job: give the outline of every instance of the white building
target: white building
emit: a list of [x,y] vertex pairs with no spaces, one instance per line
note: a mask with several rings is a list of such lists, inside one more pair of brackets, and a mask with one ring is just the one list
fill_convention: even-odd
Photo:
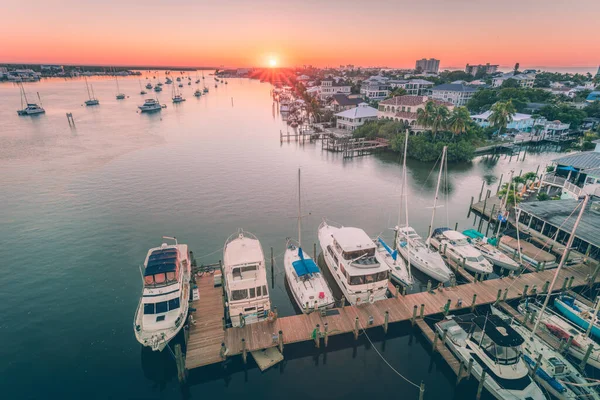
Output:
[[493,74],[497,72],[499,65],[492,65],[489,63],[485,63],[487,64],[482,64],[474,65],[466,64],[465,71],[467,73],[473,76],[477,75],[480,71],[481,71],[486,74]]
[[[517,113],[513,116],[513,120],[507,125],[506,129],[515,129],[524,132],[530,132],[535,125],[544,122],[537,119],[528,114]],[[489,118],[492,113],[491,111],[487,111],[477,115],[471,115],[472,120],[480,126],[483,127],[487,127],[491,126]]]
[[391,90],[391,86],[389,82],[389,78],[380,76],[371,76],[371,77],[363,81],[361,85],[360,93],[367,98],[377,100],[382,99],[388,96]]
[[390,80],[389,84],[392,89],[401,88],[405,90],[407,95],[427,95],[428,89],[434,86],[433,82],[421,79],[411,79],[409,80]]
[[419,70],[422,72],[426,72],[436,74],[438,73],[439,69],[440,60],[434,59],[435,58],[427,59],[424,58],[420,60],[417,60],[415,65],[415,69]]
[[337,128],[346,130],[353,131],[360,126],[369,121],[375,121],[377,118],[378,110],[369,106],[365,103],[360,103],[357,107],[335,114],[336,118],[337,118],[336,123]]
[[351,92],[351,86],[346,84],[341,81],[337,81],[333,79],[324,79],[321,81],[320,92],[319,96],[321,100],[326,100],[331,97],[335,94],[344,94],[349,95]]
[[384,100],[379,103],[377,115],[378,119],[394,120],[400,122],[406,122],[414,131],[423,130],[423,128],[417,125],[418,110],[424,108],[428,101],[435,101],[436,103],[445,105],[450,111],[454,108],[453,104],[436,100],[432,100],[425,96],[403,95],[405,96],[396,96],[390,99]]
[[521,74],[515,75],[511,71],[511,73],[504,74],[498,77],[493,78],[492,83],[492,87],[498,87],[502,85],[504,81],[509,79],[513,79],[518,82],[520,87],[525,88],[533,88],[535,80],[535,74]]
[[471,99],[473,95],[476,91],[474,88],[460,84],[443,84],[438,86],[437,86],[430,89],[431,93],[431,98],[442,101],[451,103],[455,106],[465,106],[467,102]]

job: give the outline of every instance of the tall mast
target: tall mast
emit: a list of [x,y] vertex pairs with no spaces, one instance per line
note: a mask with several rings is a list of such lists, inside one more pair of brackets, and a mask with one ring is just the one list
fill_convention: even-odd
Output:
[[448,147],[444,145],[440,165],[440,170],[438,175],[438,179],[437,183],[433,206],[431,221],[428,234],[427,241],[428,246],[431,246],[430,239],[433,227],[436,210],[439,193],[440,184],[441,180],[447,148]]
[[597,316],[600,309],[600,297],[596,299],[596,304],[592,318],[590,322],[586,331],[586,336],[590,338],[591,331],[597,320]]
[[587,205],[590,196],[586,194],[580,210],[561,258],[560,262],[558,266],[548,289],[547,294],[540,312],[532,331],[531,336],[533,337],[539,325],[541,318],[547,307],[552,291],[557,279],[560,272],[567,260],[569,252],[572,246],[573,242],[575,238],[575,233],[582,218]]
[[[405,210],[405,227],[407,228],[409,227],[408,216],[408,196],[407,173],[407,166],[406,168],[407,154],[408,141],[409,133],[406,129],[405,136],[404,152],[403,167],[403,187],[402,191],[404,196]],[[408,236],[406,236],[407,260],[407,271],[410,280],[411,278],[411,272],[410,249],[410,244]]]
[[23,96],[25,100],[26,105],[29,104],[24,87],[22,83],[20,83],[21,88],[22,90]]
[[85,79],[86,87],[88,95],[88,97],[91,101],[90,89],[89,88],[88,82],[86,77]]
[[[509,183],[507,185],[507,191],[505,196],[502,200],[500,210],[501,213],[503,208],[506,208],[506,206],[508,199],[509,192],[513,181],[514,170],[511,170],[511,174]],[[498,223],[498,227],[496,235],[496,238],[498,238],[500,233],[502,223],[499,219]],[[518,219],[517,221],[517,228],[518,226]]]
[[301,211],[301,171],[299,167],[298,172],[298,225],[298,243],[300,247],[301,245],[301,220],[302,216]]

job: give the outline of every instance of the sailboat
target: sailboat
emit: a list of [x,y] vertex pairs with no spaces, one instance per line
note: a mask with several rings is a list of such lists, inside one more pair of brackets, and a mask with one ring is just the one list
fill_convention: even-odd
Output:
[[489,238],[485,237],[482,233],[474,229],[468,229],[461,232],[468,237],[470,242],[475,248],[479,250],[486,259],[498,267],[510,270],[517,270],[521,267],[518,263],[492,245]]
[[[586,332],[580,328],[548,308],[542,315],[541,310],[541,304],[533,303],[529,299],[520,303],[518,307],[519,312],[524,315],[528,312],[534,312],[537,317],[541,319],[541,328],[560,341],[567,341],[572,335],[571,344],[568,348],[568,353],[575,358],[581,361],[585,359],[587,364],[600,370],[600,346],[593,339],[589,337],[591,329],[589,326]],[[596,314],[600,305],[600,301],[596,301]],[[590,352],[586,359],[586,355],[591,346]]]
[[115,77],[115,78],[117,86],[117,90],[116,99],[119,100],[125,99],[125,94],[124,94],[120,92],[118,80],[116,76]]
[[41,106],[41,99],[38,91],[37,95],[40,103],[39,105],[35,103],[29,103],[22,83],[19,83],[19,85],[21,96],[21,109],[17,111],[18,115],[22,116],[29,115],[33,115],[45,113],[45,109]]
[[88,83],[87,78],[85,78],[86,87],[88,96],[88,100],[85,101],[86,106],[92,106],[99,105],[99,101],[95,96],[92,85],[90,94],[90,86]]
[[[535,370],[534,379],[552,395],[560,399],[600,399],[600,397],[589,384],[585,377],[580,374],[572,364],[557,351],[542,341],[536,334],[543,319],[538,317],[531,332],[513,319],[491,306],[492,312],[506,320],[511,320],[511,325],[525,340],[523,347],[523,355],[531,370]],[[575,237],[575,233],[580,222],[589,199],[589,195],[586,195],[581,205],[581,209],[575,222],[560,262],[549,286],[548,292],[540,309],[539,315],[543,316],[546,310],[555,284],[559,274],[566,262],[568,255],[568,250],[572,247]]]
[[172,99],[173,103],[179,103],[185,101],[186,99],[182,97],[182,96],[178,89],[175,88],[175,85],[173,85],[172,90],[173,95]]
[[562,295],[554,300],[554,306],[559,312],[569,320],[583,329],[590,330],[592,336],[598,340],[600,337],[600,325],[598,319],[598,310],[594,311],[593,307],[590,307],[573,297],[568,295]]
[[[405,262],[403,258],[398,256],[398,249],[392,250],[380,236],[377,240],[380,246],[380,247],[376,253],[376,257],[381,264],[389,266],[391,273],[391,278],[398,283],[404,286],[412,286],[413,282],[413,279],[410,268],[410,261]],[[406,147],[408,135],[407,133],[406,138],[404,151],[403,172],[403,176],[402,195],[405,200],[406,225],[408,228],[408,219],[407,186],[406,158],[407,154]],[[400,220],[402,213],[402,202],[401,200],[398,218],[398,225],[396,228],[396,235],[400,224]],[[397,242],[395,238],[395,248]]]
[[141,80],[139,80],[140,90],[140,95],[144,95],[148,93],[142,88]]
[[301,310],[305,313],[333,307],[335,302],[331,289],[330,289],[324,276],[315,262],[309,255],[304,253],[301,246],[301,222],[302,218],[301,207],[301,172],[298,168],[298,240],[296,244],[292,239],[287,240],[286,250],[284,256],[284,268],[287,282],[294,299]]
[[[406,223],[404,227],[398,227],[396,245],[404,259],[420,271],[436,280],[440,282],[446,282],[451,280],[454,275],[446,265],[442,257],[432,246],[429,237],[426,242],[417,233],[414,228],[410,227],[408,221],[408,201],[407,184],[405,183],[404,191],[405,203]],[[434,223],[439,191],[447,148],[445,146],[443,149],[439,174],[436,189],[430,227]],[[405,139],[404,181],[407,181],[406,170],[406,154],[408,143],[408,132]]]

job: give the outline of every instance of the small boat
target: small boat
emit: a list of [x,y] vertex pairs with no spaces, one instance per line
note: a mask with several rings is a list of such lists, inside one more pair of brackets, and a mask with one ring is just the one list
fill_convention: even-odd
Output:
[[195,98],[196,97],[200,97],[202,95],[202,91],[200,89],[196,89],[194,93]]
[[157,92],[159,92],[163,90],[161,86],[157,85],[154,87],[154,91]]
[[472,314],[458,316],[451,316],[444,320],[435,324],[437,335],[446,338],[444,343],[457,358],[467,365],[472,360],[472,373],[476,380],[480,380],[485,370],[486,376],[483,384],[485,389],[498,400],[546,399],[538,385],[530,378],[528,368],[522,354],[523,337],[508,324],[496,315],[486,316],[476,316]]
[[145,89],[152,89],[152,84],[151,83],[147,83],[145,87],[147,88]]
[[518,263],[489,243],[489,239],[475,229],[470,229],[463,231],[463,234],[468,237],[469,242],[477,249],[479,250],[484,257],[494,265],[501,268],[514,271],[519,270],[520,267]]
[[[88,100],[85,101],[85,105],[88,106],[92,106],[99,105],[99,101],[95,96],[93,89],[93,85],[88,85],[88,82],[86,77],[85,79],[86,87],[88,95]],[[90,86],[91,88],[91,93],[90,90]]]
[[162,106],[157,100],[153,99],[146,99],[143,105],[138,107],[141,111],[142,112],[152,112],[159,111],[163,108]]
[[315,262],[309,255],[304,253],[301,246],[301,223],[302,215],[301,211],[300,188],[300,168],[298,174],[298,240],[296,244],[292,239],[287,240],[286,250],[284,254],[284,267],[286,280],[295,301],[299,308],[305,313],[333,307],[335,302],[331,291],[324,276]]
[[593,340],[580,328],[548,308],[541,316],[541,304],[535,303],[529,300],[520,303],[518,307],[519,312],[524,315],[528,312],[534,312],[537,317],[541,319],[541,328],[560,341],[568,341],[571,336],[573,337],[571,344],[568,349],[569,354],[580,361],[584,359],[591,344],[592,348],[586,363],[600,370],[600,346]]
[[139,343],[146,347],[150,347],[154,351],[162,351],[173,337],[178,333],[185,324],[189,308],[191,267],[187,244],[178,244],[176,238],[164,237],[162,238],[176,241],[174,245],[163,244],[159,247],[150,249],[147,254],[142,272],[143,278],[143,292],[134,319],[134,333]]
[[434,230],[430,240],[431,245],[454,262],[462,266],[466,269],[474,273],[483,274],[488,274],[493,272],[493,266],[476,248],[469,243],[466,236],[459,232],[446,228],[438,228]]
[[143,90],[141,82],[141,80],[139,80],[140,91],[140,95],[144,95],[148,93],[144,90]]
[[188,86],[191,86],[191,82],[188,82]]
[[224,246],[223,267],[225,278],[226,308],[228,316],[233,327],[238,327],[272,318],[270,309],[271,305],[269,297],[264,255],[259,241],[252,233],[240,231],[228,238]]
[[158,86],[162,86],[164,85],[160,82],[159,82],[155,85]]
[[117,88],[117,90],[116,99],[119,100],[125,99],[126,95],[120,92],[118,80],[116,76],[115,77]]
[[204,87],[203,92],[204,93],[208,93],[209,91],[210,90],[206,87]]
[[178,87],[182,88],[183,86],[184,85],[180,83],[178,86]]
[[537,335],[533,335],[528,329],[524,327],[512,318],[503,313],[493,306],[490,305],[493,315],[497,316],[509,323],[511,328],[524,338],[522,356],[530,370],[533,371],[540,356],[540,364],[537,369],[534,377],[535,381],[553,396],[561,400],[592,399],[600,399],[599,395],[595,391],[589,384],[589,383],[569,361],[558,352],[541,340]]
[[318,228],[318,238],[326,264],[345,297],[353,305],[385,299],[389,280],[389,265],[381,264],[376,257],[377,246],[362,229],[353,227],[337,227],[330,225],[324,220]]
[[168,84],[172,84],[172,80],[168,77],[167,76],[165,83]]
[[588,306],[570,295],[563,295],[554,299],[554,307],[566,318],[581,328],[587,330],[592,322],[591,336],[600,341],[600,326],[597,315],[595,319],[593,317],[595,313],[593,308]]
[[178,94],[174,96],[173,97],[172,99],[173,103],[179,103],[187,100],[181,96],[183,95]]
[[194,82],[197,84],[201,83],[200,82],[200,79],[198,79]]
[[29,103],[27,99],[25,91],[23,87],[22,83],[19,83],[21,94],[21,109],[17,111],[18,115],[23,116],[36,115],[40,114],[45,113],[45,109],[41,105],[41,100],[39,94],[39,92],[37,93],[40,104],[33,103]]
[[176,79],[177,82],[180,82],[181,80],[180,76],[179,78],[178,76]]
[[215,88],[217,88],[218,87],[215,83]]

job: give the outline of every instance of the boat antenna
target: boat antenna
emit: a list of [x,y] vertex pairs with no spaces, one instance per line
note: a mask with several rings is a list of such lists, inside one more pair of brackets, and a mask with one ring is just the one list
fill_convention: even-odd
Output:
[[430,249],[431,247],[431,243],[430,239],[434,223],[435,215],[439,193],[439,189],[442,176],[443,167],[447,149],[447,146],[444,146],[443,149],[442,156],[440,164],[440,170],[438,176],[438,178],[434,200],[431,221],[427,238],[427,244]]
[[577,218],[575,222],[567,243],[562,255],[560,262],[557,268],[552,280],[550,284],[543,304],[538,317],[534,326],[531,332],[531,335],[533,338],[541,320],[541,317],[544,313],[547,306],[557,279],[560,272],[566,262],[575,237],[575,233],[582,218],[588,202],[589,200],[589,196],[590,195],[586,194],[582,203],[580,203],[581,209]]

